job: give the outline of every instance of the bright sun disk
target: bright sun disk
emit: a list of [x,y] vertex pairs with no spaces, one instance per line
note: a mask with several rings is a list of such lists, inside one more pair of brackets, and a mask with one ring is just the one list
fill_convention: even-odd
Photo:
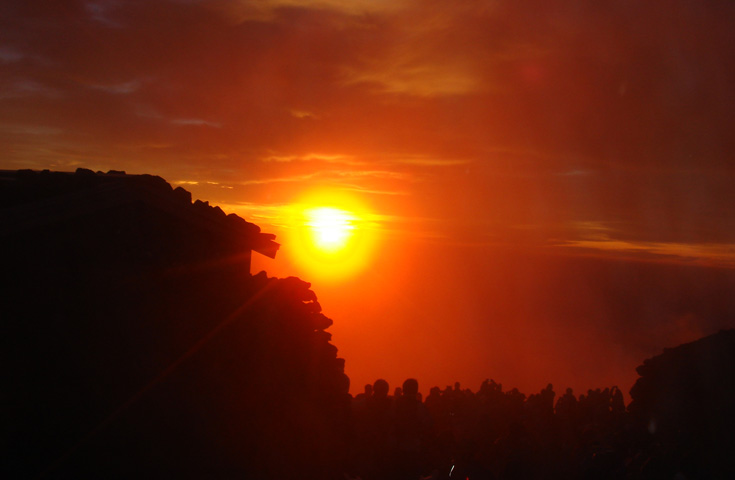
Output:
[[305,278],[317,278],[323,281],[340,281],[357,274],[367,268],[371,263],[377,239],[374,216],[366,205],[360,199],[346,193],[332,190],[318,190],[305,195],[301,200],[293,205],[290,233],[286,243],[290,246],[286,250],[291,259],[299,267],[297,273]]
[[348,212],[336,208],[328,207],[319,207],[307,210],[305,213],[307,220],[306,224],[310,229],[315,246],[320,249],[327,252],[333,252],[345,247],[353,233],[355,217]]

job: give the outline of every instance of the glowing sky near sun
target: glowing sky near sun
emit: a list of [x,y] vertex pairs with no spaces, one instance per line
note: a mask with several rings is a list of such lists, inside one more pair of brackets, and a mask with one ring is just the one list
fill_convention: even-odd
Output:
[[[78,167],[155,174],[278,235],[283,246],[276,260],[255,260],[272,275],[299,275],[312,282],[327,315],[336,321],[332,331],[355,387],[383,375],[395,384],[411,374],[428,383],[451,383],[460,376],[475,387],[487,376],[535,389],[552,379],[581,388],[593,381],[631,383],[637,362],[667,346],[732,324],[735,308],[726,295],[735,263],[735,38],[735,5],[731,2],[515,1],[363,0],[156,0],[136,2],[66,0],[33,2],[9,0],[0,7],[0,168],[72,170]],[[346,241],[340,268],[325,266],[327,249],[311,249],[302,226],[323,221],[297,217],[309,208],[343,209],[320,227],[325,243]]]

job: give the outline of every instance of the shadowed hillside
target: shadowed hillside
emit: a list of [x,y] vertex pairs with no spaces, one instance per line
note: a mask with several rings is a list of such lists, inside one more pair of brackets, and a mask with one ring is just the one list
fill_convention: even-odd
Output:
[[49,478],[131,478],[158,474],[171,478],[292,476],[295,470],[321,476],[338,439],[335,417],[349,384],[326,329],[332,322],[323,315],[309,284],[296,278],[274,279],[248,272],[250,249],[273,255],[278,246],[256,226],[200,202],[192,203],[188,192],[172,188],[159,177],[98,174],[81,170],[75,174],[8,172],[1,176],[2,231],[3,347],[4,357],[3,466],[4,478],[31,478],[45,472]]

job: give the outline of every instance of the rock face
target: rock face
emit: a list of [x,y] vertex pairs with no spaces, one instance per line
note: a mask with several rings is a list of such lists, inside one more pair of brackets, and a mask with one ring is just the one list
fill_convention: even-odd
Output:
[[640,376],[630,392],[632,401],[629,407],[632,416],[652,434],[656,450],[654,457],[658,461],[672,465],[672,473],[682,472],[689,478],[707,478],[712,475],[719,476],[727,472],[735,474],[735,461],[732,453],[735,449],[735,330],[723,330],[718,333],[687,344],[665,350],[662,354],[646,360],[637,370]]
[[0,215],[9,220],[0,230],[3,261],[0,277],[2,292],[3,410],[2,478],[180,478],[327,478],[341,444],[344,405],[349,379],[326,330],[332,322],[323,315],[309,284],[296,278],[273,279],[262,273],[252,277],[242,263],[243,243],[275,254],[273,237],[260,233],[258,227],[207,205],[191,203],[190,195],[155,177],[129,178],[118,172],[101,175],[84,171],[73,174],[22,172],[0,175]]
[[127,175],[122,172],[95,173],[89,170],[79,169],[75,173],[19,171],[0,171],[0,237],[9,241],[33,241],[40,236],[54,235],[77,242],[86,243],[90,254],[94,254],[102,243],[105,254],[115,253],[107,245],[118,247],[128,255],[130,260],[171,265],[238,256],[244,269],[249,270],[250,251],[256,251],[273,259],[280,245],[274,242],[274,235],[261,233],[259,227],[233,214],[227,215],[220,209],[198,200],[192,203],[191,194],[179,187],[175,190],[161,178],[148,175]]

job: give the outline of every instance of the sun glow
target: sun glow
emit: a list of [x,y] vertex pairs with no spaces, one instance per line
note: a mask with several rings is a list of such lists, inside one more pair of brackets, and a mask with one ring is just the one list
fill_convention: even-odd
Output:
[[322,191],[305,197],[302,201],[294,205],[293,216],[290,227],[291,233],[287,249],[295,262],[305,270],[304,275],[308,277],[318,277],[322,279],[341,279],[355,274],[362,270],[369,264],[376,238],[376,231],[374,217],[364,205],[353,197],[346,194]]
[[340,209],[329,207],[320,207],[307,210],[305,214],[308,220],[306,224],[311,231],[312,241],[316,247],[327,252],[336,252],[346,246],[355,228],[354,222],[355,218],[351,213]]

